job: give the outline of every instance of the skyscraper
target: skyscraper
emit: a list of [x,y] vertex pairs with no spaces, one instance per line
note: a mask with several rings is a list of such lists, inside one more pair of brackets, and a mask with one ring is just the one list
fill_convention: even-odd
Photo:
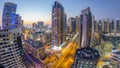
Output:
[[76,33],[76,18],[70,17],[68,20],[69,28],[69,32],[72,33]]
[[102,28],[103,24],[102,26],[102,22],[103,21],[99,20],[98,25],[98,32],[102,32]]
[[45,27],[44,26],[44,22],[43,21],[39,21],[38,23],[38,27],[41,28]]
[[118,18],[116,21],[116,32],[120,32],[120,20]]
[[94,21],[94,31],[97,32],[98,30],[98,25],[97,21]]
[[101,20],[102,24],[102,32],[106,31],[104,29],[105,24],[104,23],[105,20],[103,19]]
[[37,25],[37,32],[42,32],[44,29],[44,22],[43,21],[39,21]]
[[[79,41],[78,39],[78,45],[82,45],[81,44],[81,42],[82,38],[81,40],[82,36],[82,27],[81,29],[82,25],[81,23],[80,19],[81,21],[81,16],[77,19],[79,19],[78,26],[78,27],[79,39],[78,37]],[[82,46],[80,46],[80,47],[81,47]]]
[[76,21],[76,32],[78,32],[79,28],[79,17],[77,16],[75,17]]
[[64,15],[65,17],[64,7],[57,1],[55,1],[52,9],[52,45],[55,46],[60,46],[60,44],[62,44],[65,40],[66,38],[65,37],[64,24],[65,23],[64,18],[65,18]]
[[24,58],[24,54],[22,46],[21,33],[21,29],[17,28],[18,29],[6,30],[1,30],[0,33],[0,65],[1,63],[4,67],[5,65],[5,68],[26,68],[24,60],[26,60]]
[[99,58],[100,58],[99,52],[96,50],[90,47],[92,47],[92,43],[94,28],[94,24],[95,26],[94,21],[94,15],[93,17],[89,7],[85,8],[87,9],[82,10],[82,14],[80,15],[79,30],[79,37],[81,38],[78,40],[82,42],[80,42],[81,48],[76,50],[76,53],[74,57],[75,57],[74,60],[74,62],[71,68],[96,68],[97,63]]
[[110,32],[114,32],[115,31],[114,28],[115,26],[114,21],[113,19],[111,23],[109,23],[109,28]]
[[6,2],[4,6],[2,20],[2,29],[12,29],[16,28],[16,23],[17,25],[16,20],[16,15],[17,17],[16,13],[16,9],[17,5],[15,4],[10,2]]
[[81,40],[81,47],[87,47],[85,46],[90,47],[91,45],[92,38],[93,34],[93,29],[94,31],[93,26],[94,28],[93,23],[94,19],[93,21],[93,16],[92,15],[89,7],[85,8],[87,9],[82,10],[82,13],[80,17],[80,21],[82,26],[81,27],[81,34],[82,32],[81,37],[82,37]]
[[103,21],[104,25],[104,32],[109,32],[109,19]]
[[32,23],[32,33],[35,33],[37,28],[37,24],[36,23]]
[[[22,20],[20,15],[18,14],[16,14],[15,18],[15,22],[13,26],[15,26],[15,28],[20,27],[20,26],[22,22],[21,23]],[[11,24],[11,26],[12,26],[12,25]]]
[[63,36],[66,36],[67,30],[67,16],[65,12],[64,14],[64,31],[65,35]]

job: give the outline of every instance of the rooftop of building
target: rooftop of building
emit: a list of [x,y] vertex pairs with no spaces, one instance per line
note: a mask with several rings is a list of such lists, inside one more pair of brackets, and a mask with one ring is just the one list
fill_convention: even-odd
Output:
[[17,4],[10,2],[5,2],[5,5],[8,5],[13,6],[13,5],[17,6]]
[[100,57],[100,55],[98,51],[94,49],[89,47],[84,47],[86,48],[77,49],[76,53],[76,57],[80,58],[81,59],[99,59]]
[[33,48],[38,49],[44,46],[41,42],[32,40],[33,39],[28,39],[30,40],[25,40],[26,42],[30,44]]
[[5,4],[14,4],[16,3],[9,2],[5,2]]
[[84,13],[82,14],[90,12],[90,7],[88,7],[80,12]]
[[120,37],[120,33],[116,32],[114,33],[105,33],[102,35],[107,36],[111,36],[116,37]]
[[114,53],[120,55],[120,52],[116,52]]
[[55,1],[53,7],[54,8],[59,8],[64,9],[64,7],[59,3],[61,2]]
[[40,32],[35,32],[35,34],[44,34],[46,32],[44,31],[38,31]]

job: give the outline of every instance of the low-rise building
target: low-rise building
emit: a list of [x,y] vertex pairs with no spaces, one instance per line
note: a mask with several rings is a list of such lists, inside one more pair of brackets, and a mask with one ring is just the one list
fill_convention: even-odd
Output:
[[47,43],[47,35],[44,31],[42,32],[37,32],[33,34],[33,39],[42,43]]
[[97,50],[90,48],[86,47],[88,48],[82,48],[77,50],[75,55],[74,62],[72,66],[72,68],[96,68],[97,63],[100,57],[99,52]]
[[28,40],[26,40],[24,46],[25,51],[29,54],[30,54],[36,58],[40,60],[44,60],[46,57],[47,56],[45,52],[45,48],[43,44],[37,41],[34,41],[30,39]]

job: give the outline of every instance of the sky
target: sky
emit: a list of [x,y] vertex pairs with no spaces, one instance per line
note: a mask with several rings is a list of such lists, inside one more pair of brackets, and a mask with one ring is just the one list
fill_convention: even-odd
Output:
[[[56,0],[58,1],[63,5],[65,13],[67,14],[67,18],[72,17],[79,16],[81,12],[81,10],[82,10],[89,6],[91,9],[92,14],[94,15],[96,20],[103,19],[103,18],[106,19],[106,18],[113,19],[120,18],[120,0]],[[52,7],[54,3],[55,0],[0,0],[0,22],[1,24],[2,14],[5,1],[6,2],[12,2],[17,4],[17,10],[16,10],[17,12],[15,13],[19,14],[20,14],[20,15],[24,21],[24,24],[28,24],[37,23],[39,21],[43,21],[46,23],[44,24],[49,24],[50,26],[51,22],[51,19]]]

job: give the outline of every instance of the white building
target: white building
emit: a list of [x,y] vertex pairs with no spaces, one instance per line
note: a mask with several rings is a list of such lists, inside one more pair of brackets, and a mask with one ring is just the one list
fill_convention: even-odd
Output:
[[23,54],[22,49],[21,34],[21,29],[19,28],[15,28],[17,29],[7,30],[1,30],[0,33],[0,65],[1,63],[4,67],[5,65],[5,68],[26,68],[23,58],[24,52]]

